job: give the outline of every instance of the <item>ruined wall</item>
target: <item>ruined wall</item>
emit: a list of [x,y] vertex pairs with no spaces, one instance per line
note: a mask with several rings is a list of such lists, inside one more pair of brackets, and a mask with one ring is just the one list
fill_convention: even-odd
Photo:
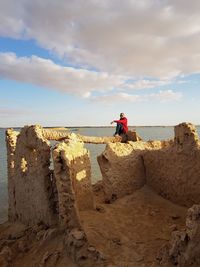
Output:
[[200,149],[198,140],[198,136],[194,126],[191,124],[182,123],[182,124],[175,126],[175,133],[174,144],[167,148],[162,149],[155,151],[148,151],[143,155],[146,172],[146,178],[147,184],[164,197],[176,203],[190,207],[192,205],[200,202]]
[[51,224],[55,223],[57,219],[57,215],[53,208],[54,196],[52,196],[52,175],[49,168],[50,162],[50,145],[47,140],[43,139],[42,132],[42,128],[39,126],[25,126],[17,137],[16,131],[8,130],[7,133],[8,161],[8,177],[9,219],[12,221],[18,220],[24,223],[32,225],[42,221],[47,224]]
[[[64,220],[67,225],[71,219],[78,216],[76,209],[81,210],[90,209],[94,209],[94,203],[91,182],[91,169],[89,157],[89,152],[84,148],[84,144],[78,140],[70,140],[66,143],[61,143],[57,145],[53,152],[54,166],[54,171],[58,190],[59,206],[59,213],[61,220]],[[77,220],[75,219],[75,225]]]
[[194,205],[189,209],[187,213],[186,224],[186,229],[183,231],[174,231],[168,244],[159,251],[157,259],[158,263],[159,264],[154,266],[172,267],[174,266],[185,267],[200,267],[200,241],[199,243],[200,237],[200,205]]
[[142,140],[140,136],[135,132],[137,131],[128,131],[127,133],[120,136],[109,136],[105,137],[95,136],[84,136],[79,134],[75,134],[65,130],[64,131],[60,131],[51,129],[44,129],[42,131],[43,133],[43,137],[48,140],[55,140],[60,141],[69,139],[73,139],[75,137],[81,141],[85,143],[101,144],[105,144],[110,142],[112,143],[121,142],[134,141],[138,141]]
[[10,221],[19,221],[25,224],[33,225],[36,230],[35,224],[42,222],[49,225],[56,224],[52,226],[58,228],[58,221],[60,217],[59,231],[63,230],[63,248],[69,257],[80,266],[87,266],[89,267],[98,266],[104,267],[104,257],[97,249],[90,245],[81,223],[79,216],[79,210],[92,209],[94,208],[93,192],[92,191],[89,154],[85,148],[83,143],[72,134],[71,140],[58,144],[53,151],[54,171],[50,169],[51,149],[49,141],[43,138],[43,129],[39,126],[26,126],[18,133],[11,130],[7,130],[8,165],[9,203],[9,217]]
[[174,127],[174,130],[175,134],[174,141],[176,146],[180,151],[184,150],[186,151],[191,149],[192,148],[198,148],[199,139],[198,134],[194,125],[190,123],[182,123]]
[[91,246],[84,231],[79,215],[79,210],[94,209],[94,204],[93,193],[92,191],[89,152],[84,147],[84,143],[79,140],[74,135],[74,139],[58,144],[53,151],[54,171],[58,192],[60,225],[65,229],[64,244],[67,254],[72,258],[74,262],[78,263],[78,266],[86,266],[91,267],[95,266],[104,267],[104,257],[95,247]]
[[159,149],[163,146],[163,142],[157,141],[159,142],[139,142],[119,143],[113,144],[109,143],[106,147],[105,151],[98,157],[98,161],[102,174],[102,179],[103,187],[105,195],[105,200],[109,202],[126,195],[131,193],[140,188],[144,185],[146,181],[145,174],[145,168],[142,155],[146,150]]
[[12,129],[8,129],[6,133],[7,154],[7,158],[8,178],[8,214],[9,220],[11,220],[17,217],[16,210],[16,208],[15,201],[16,203],[15,196],[15,153],[17,138],[17,137],[19,134],[19,132],[17,132]]
[[[52,223],[57,218],[58,210],[56,210],[55,200],[56,190],[58,186],[60,195],[59,211],[64,217],[64,213],[63,209],[69,210],[62,205],[67,203],[66,191],[71,182],[72,193],[73,197],[79,210],[94,209],[94,203],[91,182],[90,162],[88,151],[84,148],[84,144],[77,136],[70,134],[71,139],[58,145],[54,151],[55,174],[56,182],[52,173],[49,169],[50,153],[50,145],[48,141],[43,138],[43,128],[39,126],[33,126],[29,127],[24,127],[19,134],[11,130],[7,130],[8,164],[9,204],[9,217],[11,221],[17,219],[30,224],[43,220],[48,223]],[[110,202],[131,193],[140,188],[146,183],[164,197],[182,205],[190,206],[200,201],[200,148],[197,134],[194,125],[183,123],[175,127],[175,136],[174,141],[160,141],[117,143],[108,143],[105,150],[98,158],[99,163],[103,178],[102,182],[106,201]]]
[[192,205],[200,202],[200,149],[198,135],[194,125],[187,123],[183,123],[175,126],[175,136],[174,141],[132,142],[124,143],[108,144],[104,152],[98,158],[99,163],[103,178],[103,186],[105,194],[105,200],[109,202],[117,198],[122,197],[133,192],[141,187],[146,183],[165,198],[166,198],[176,203],[190,207]]
[[[18,133],[12,130],[7,130],[8,165],[8,178],[9,200],[9,219],[13,221],[17,220],[27,224],[35,224],[41,221],[48,224],[56,223],[58,219],[58,212],[60,216],[69,217],[69,214],[76,213],[75,209],[71,209],[72,202],[77,206],[79,210],[94,209],[94,204],[91,180],[91,175],[89,153],[84,147],[84,143],[72,134],[71,139],[66,143],[59,144],[54,151],[54,155],[55,171],[50,170],[51,147],[49,141],[43,138],[43,128],[39,126],[26,126]],[[73,227],[80,225],[77,217],[77,223],[73,222]],[[59,190],[57,192],[57,186]]]

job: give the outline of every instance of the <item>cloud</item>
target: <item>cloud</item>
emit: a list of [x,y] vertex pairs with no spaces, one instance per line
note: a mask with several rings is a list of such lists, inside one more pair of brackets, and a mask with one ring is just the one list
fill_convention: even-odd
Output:
[[72,94],[81,96],[85,98],[90,97],[91,92],[96,91],[107,91],[119,86],[125,81],[121,76],[109,75],[106,73],[85,70],[83,69],[77,69],[70,67],[63,67],[54,63],[50,60],[44,59],[36,56],[28,57],[18,57],[13,53],[0,53],[0,77],[6,79],[10,79],[22,82],[29,83],[40,86]]
[[198,63],[200,59],[199,46],[200,48],[200,15],[199,17],[200,4],[200,0],[187,1],[189,0],[167,0],[163,1],[153,0],[129,0],[125,1],[115,0],[90,0],[86,1],[82,0],[67,1],[61,0],[57,1],[51,0],[36,1],[22,0],[17,1],[11,0],[0,2],[0,35],[14,38],[33,39],[41,46],[55,53],[59,56],[72,64],[80,66],[81,68],[90,67],[94,67],[99,70],[114,75],[119,75],[143,78],[144,77],[154,77],[160,79],[167,77],[175,77],[180,75],[200,72],[200,67]]
[[181,100],[183,96],[181,92],[175,92],[172,90],[166,90],[164,91],[159,91],[159,93],[155,94],[151,94],[149,97],[149,99],[157,100],[156,99],[161,102],[177,101]]
[[125,89],[128,90],[126,89],[133,90],[144,89],[148,89],[157,87],[164,86],[168,85],[172,83],[172,80],[168,79],[160,80],[154,80],[140,79],[142,80],[138,80],[134,82],[127,82],[124,86]]
[[28,83],[63,92],[68,93],[88,99],[91,98],[94,93],[104,93],[111,92],[113,95],[116,90],[121,91],[126,91],[130,92],[136,90],[154,88],[169,85],[172,81],[170,80],[144,80],[129,81],[130,77],[119,75],[109,75],[108,73],[104,72],[91,71],[83,69],[79,69],[71,67],[64,67],[56,64],[52,61],[35,56],[30,57],[18,57],[13,53],[0,53],[0,78],[16,80],[20,82]]
[[165,91],[160,90],[158,93],[141,95],[134,94],[122,93],[122,92],[111,95],[104,95],[92,97],[91,101],[94,102],[98,102],[106,104],[110,104],[118,102],[120,103],[125,102],[129,103],[142,102],[146,102],[151,101],[160,102],[179,101],[183,96],[181,92],[175,92],[172,90],[163,90]]

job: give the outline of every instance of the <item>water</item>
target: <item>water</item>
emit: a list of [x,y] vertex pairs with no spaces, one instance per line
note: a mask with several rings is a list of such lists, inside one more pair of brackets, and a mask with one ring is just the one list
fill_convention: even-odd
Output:
[[[0,223],[7,219],[7,206],[8,208],[7,201],[7,162],[5,136],[5,129],[0,129]],[[169,139],[174,137],[174,131],[173,127],[140,127],[132,128],[134,127],[129,127],[130,130],[135,129],[140,136],[145,140],[164,140]],[[97,144],[99,145],[91,144],[86,144],[87,149],[90,151],[92,171],[92,182],[94,183],[101,179],[101,175],[99,167],[96,159],[98,155],[100,155],[105,148],[105,144]],[[72,131],[79,134],[90,136],[112,136],[114,132],[114,128],[106,128],[83,128],[69,129]],[[200,127],[197,127],[198,132],[200,135]]]

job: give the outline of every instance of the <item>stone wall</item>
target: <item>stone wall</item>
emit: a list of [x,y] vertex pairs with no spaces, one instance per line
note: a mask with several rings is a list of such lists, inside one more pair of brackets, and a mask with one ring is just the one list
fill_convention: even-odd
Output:
[[43,139],[42,132],[42,128],[39,126],[25,126],[19,134],[11,130],[7,131],[8,164],[8,176],[9,220],[13,221],[17,220],[26,224],[31,225],[41,222],[41,221],[47,224],[51,224],[55,223],[57,219],[57,215],[53,208],[54,200],[54,196],[52,196],[52,174],[49,168],[50,164],[50,145],[47,140]]
[[200,149],[198,140],[198,136],[194,126],[190,124],[183,123],[176,126],[175,129],[175,134],[174,143],[170,147],[162,149],[155,151],[148,151],[143,155],[146,172],[146,178],[147,184],[164,197],[172,201],[172,202],[190,207],[192,205],[200,202]]

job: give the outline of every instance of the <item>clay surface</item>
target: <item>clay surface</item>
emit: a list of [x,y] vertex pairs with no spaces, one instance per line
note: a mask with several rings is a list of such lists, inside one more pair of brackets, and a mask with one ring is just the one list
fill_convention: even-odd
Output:
[[55,223],[57,216],[53,210],[52,183],[52,176],[49,168],[50,162],[50,145],[47,140],[43,139],[41,127],[37,126],[27,127],[29,126],[23,128],[19,134],[12,131],[7,131],[8,162],[9,209],[9,218],[12,222],[17,220],[26,224],[33,225],[41,221],[50,224]]

